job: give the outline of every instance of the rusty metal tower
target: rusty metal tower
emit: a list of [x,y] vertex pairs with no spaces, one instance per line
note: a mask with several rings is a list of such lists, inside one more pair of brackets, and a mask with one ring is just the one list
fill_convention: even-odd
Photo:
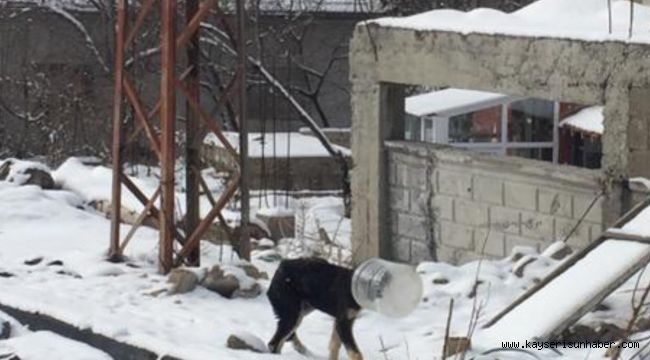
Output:
[[[239,236],[240,253],[246,258],[250,255],[248,229],[249,199],[247,180],[247,137],[245,73],[246,69],[245,13],[244,0],[236,0],[236,8],[221,9],[217,0],[185,0],[185,15],[179,14],[178,0],[143,0],[133,21],[129,19],[131,0],[117,0],[114,73],[112,157],[113,177],[111,212],[112,220],[110,239],[109,258],[116,261],[122,259],[124,250],[136,230],[149,215],[155,218],[159,229],[159,270],[164,273],[181,264],[197,266],[200,260],[199,248],[201,237],[217,218],[227,227],[221,212],[239,189],[242,212],[240,230],[233,236]],[[199,85],[200,24],[209,16],[216,16],[218,21],[227,22],[233,19],[236,23],[236,71],[225,90],[221,105],[228,99],[236,103],[236,119],[240,132],[239,154],[224,136],[219,122],[201,108]],[[148,108],[137,89],[125,63],[125,53],[134,46],[134,41],[156,5],[160,6],[159,19],[160,34],[159,41],[160,69],[159,77],[150,84],[159,88],[159,100]],[[202,187],[204,192],[209,193],[206,183],[201,177],[199,151],[201,142],[199,129],[201,124],[218,137],[239,164],[239,171],[233,175],[218,200],[211,197],[212,209],[201,220],[199,212],[199,197]],[[160,184],[150,199],[123,171],[124,150],[127,144],[137,138],[143,131],[149,146],[156,156],[161,170]],[[174,217],[175,203],[175,179],[174,173],[176,158],[177,105],[179,94],[185,98],[187,111],[185,115],[186,202],[187,208],[182,229]],[[122,185],[143,204],[144,209],[124,239],[120,236]],[[123,115],[128,105],[133,115],[131,121]],[[180,61],[179,51],[185,51],[185,61]],[[136,129],[125,135],[126,128]],[[129,127],[125,126],[128,121],[135,122]]]

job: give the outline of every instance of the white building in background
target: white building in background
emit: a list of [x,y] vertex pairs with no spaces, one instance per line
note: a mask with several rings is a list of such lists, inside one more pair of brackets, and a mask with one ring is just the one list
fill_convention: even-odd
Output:
[[[405,99],[405,138],[409,140],[431,142],[492,154],[517,156],[548,161],[555,163],[565,163],[588,167],[599,167],[600,159],[600,146],[591,146],[589,151],[598,151],[596,156],[584,156],[585,150],[569,136],[565,136],[561,129],[560,122],[585,107],[582,105],[479,91],[450,88],[411,96]],[[591,159],[584,161],[576,158]]]

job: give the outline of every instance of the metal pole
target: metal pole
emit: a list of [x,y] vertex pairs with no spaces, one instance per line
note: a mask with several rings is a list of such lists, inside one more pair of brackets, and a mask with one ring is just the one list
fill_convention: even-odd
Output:
[[173,240],[174,218],[174,160],[176,105],[175,86],[176,82],[175,71],[176,58],[175,53],[175,18],[177,7],[177,0],[161,0],[161,81],[160,85],[161,107],[160,113],[161,131],[161,179],[162,199],[160,221],[159,266],[159,270],[163,273],[170,271],[173,265]]
[[[186,102],[186,145],[185,149],[186,161],[186,200],[185,233],[188,236],[193,233],[199,224],[200,210],[199,194],[200,148],[199,120],[196,112],[192,110],[191,101],[196,104],[200,104],[199,75],[199,29],[193,35],[188,44],[187,53],[187,64],[190,72],[185,82],[188,92],[187,96],[193,99]],[[196,13],[198,9],[198,0],[187,0],[186,5],[186,23],[189,23]],[[189,253],[187,258],[188,262],[191,266],[200,266],[200,241],[193,250]]]
[[245,33],[246,15],[244,5],[244,0],[236,0],[237,16],[237,29],[238,49],[237,59],[238,93],[238,107],[240,134],[239,138],[240,144],[240,177],[241,209],[241,223],[240,254],[245,260],[250,260],[250,238],[248,226],[250,221],[249,217],[250,207],[249,184],[248,145],[248,124],[246,110],[246,37]]
[[120,249],[120,233],[121,189],[122,157],[122,110],[123,100],[122,95],[123,85],[124,46],[126,33],[127,11],[128,4],[126,0],[118,0],[117,5],[117,18],[115,40],[115,70],[113,102],[113,117],[112,121],[113,125],[112,138],[112,162],[113,172],[112,176],[111,227],[110,237],[109,260],[118,261],[122,257],[122,253]]

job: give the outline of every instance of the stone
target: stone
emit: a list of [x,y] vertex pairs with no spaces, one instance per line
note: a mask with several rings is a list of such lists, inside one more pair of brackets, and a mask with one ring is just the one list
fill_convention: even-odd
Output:
[[29,259],[24,261],[24,264],[30,266],[38,265],[38,264],[42,262],[43,258],[41,257],[36,257],[38,258]]
[[437,285],[441,285],[448,284],[449,282],[449,280],[445,278],[436,278],[432,280],[432,283]]
[[50,190],[55,188],[55,183],[52,177],[49,172],[40,169],[30,168],[25,171],[25,174],[29,176],[28,180],[22,184],[25,185],[37,185],[43,189]]
[[[261,294],[262,290],[260,285],[256,282],[252,276],[249,276],[245,269],[239,266],[251,279],[251,285],[245,288],[243,288],[238,277],[232,274],[227,274],[219,265],[215,265],[210,270],[200,284],[207,289],[217,293],[224,297],[231,299],[234,298],[252,298]],[[251,270],[255,266],[249,265],[252,267],[247,267],[252,274],[255,270]],[[256,269],[259,273],[258,276],[264,276],[263,273]]]
[[11,324],[7,321],[3,320],[0,320],[0,340],[2,340],[10,338],[12,330],[11,328]]
[[[55,188],[55,183],[49,171],[33,167],[28,167],[23,169],[18,170],[17,173],[26,177],[26,179],[20,181],[20,185],[35,185],[48,190]],[[16,162],[12,160],[7,160],[0,167],[0,180],[15,181],[10,176],[11,172],[11,168]]]
[[251,287],[243,289],[241,288],[236,289],[232,295],[232,298],[254,298],[260,295],[262,291],[261,287],[256,281]]
[[546,248],[542,254],[544,256],[551,258],[555,260],[562,260],[573,253],[573,250],[564,242],[559,241],[552,244]]
[[252,335],[248,334],[231,334],[227,340],[226,346],[231,349],[238,350],[246,350],[258,353],[264,353],[269,351],[266,346],[262,340]]
[[168,277],[168,282],[171,286],[168,292],[170,294],[182,294],[190,292],[194,290],[196,286],[199,281],[198,276],[193,272],[189,270],[185,269],[173,269],[170,273]]
[[223,271],[219,265],[214,265],[210,270],[206,276],[200,284],[209,290],[216,292],[221,295],[227,298],[231,298],[236,290],[239,289],[239,282],[237,278],[233,275],[225,275]]
[[513,274],[518,277],[523,277],[526,267],[537,260],[537,258],[533,256],[529,255],[525,255],[513,265],[512,270]]
[[261,279],[265,279],[265,280],[269,279],[268,273],[261,271],[256,267],[253,265],[249,263],[244,263],[237,266],[242,269],[246,274],[248,276],[252,278],[257,280]]
[[206,288],[219,294],[224,297],[229,298],[233,298],[235,293],[239,288],[239,282],[237,278],[232,274],[228,274],[220,278],[215,279],[211,278],[206,278],[206,280],[203,284]]

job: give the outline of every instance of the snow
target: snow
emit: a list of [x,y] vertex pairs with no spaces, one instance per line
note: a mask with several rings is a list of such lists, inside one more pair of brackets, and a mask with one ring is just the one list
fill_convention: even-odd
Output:
[[[269,133],[249,133],[249,157],[254,158],[261,158],[263,150],[266,158],[272,158],[275,150],[276,157],[286,157],[288,153],[292,157],[329,157],[330,155],[317,138],[315,137],[294,132],[289,133],[285,132],[275,133]],[[239,134],[235,132],[223,132],[230,143],[235,149],[239,149]],[[223,147],[220,140],[214,134],[209,133],[204,140],[204,143],[220,147]],[[334,149],[348,156],[351,154],[349,149],[337,145],[333,145]]]
[[611,35],[608,29],[608,16],[607,1],[601,0],[538,0],[530,5],[512,13],[506,13],[496,10],[480,8],[467,12],[452,10],[435,10],[406,17],[387,17],[368,21],[382,26],[418,30],[430,30],[456,32],[467,34],[475,33],[520,36],[561,38],[592,41],[618,41],[640,43],[650,43],[650,34],[644,25],[650,22],[650,7],[635,3],[633,33],[631,39],[628,34],[630,5],[628,0],[612,0],[612,11],[613,27]]
[[[108,243],[110,223],[103,215],[87,210],[83,205],[89,194],[103,194],[111,184],[85,177],[97,173],[100,180],[110,175],[110,169],[81,166],[73,161],[56,170],[70,190],[46,191],[34,186],[20,186],[0,180],[0,272],[10,272],[14,277],[0,277],[0,303],[30,311],[37,311],[127,343],[147,348],[159,354],[167,354],[189,360],[216,359],[305,359],[288,345],[281,356],[231,350],[225,346],[228,335],[237,334],[261,347],[275,332],[275,318],[265,295],[250,299],[226,299],[201,287],[187,294],[168,295],[163,291],[169,287],[166,277],[157,273],[157,231],[143,226],[126,249],[127,262],[114,264],[104,261]],[[432,262],[422,263],[416,268],[424,286],[422,300],[412,314],[397,321],[365,310],[355,325],[355,337],[366,358],[399,360],[431,358],[441,352],[449,301],[454,298],[454,313],[450,329],[452,336],[466,335],[476,304],[480,309],[478,319],[479,327],[560,263],[524,248],[518,250],[538,259],[528,266],[522,277],[514,276],[512,259],[476,261],[459,266]],[[294,209],[302,228],[299,238],[284,240],[316,244],[319,229],[323,228],[342,251],[350,252],[350,220],[343,217],[342,199],[336,197],[289,199],[286,208]],[[323,358],[327,352],[333,319],[321,313],[315,312],[305,318],[299,330],[300,338],[315,355],[307,358]],[[624,325],[629,311],[631,281],[605,301],[610,310],[589,314],[580,323],[592,326],[606,321]],[[248,281],[236,265],[240,262],[229,248],[202,243],[201,266],[196,272],[203,275],[213,264],[219,264],[226,272]],[[253,264],[272,277],[279,262],[267,259],[269,254],[282,251],[283,243],[278,248],[253,252]],[[76,346],[60,341],[50,341],[47,334],[38,334],[31,340],[53,348],[46,351],[53,354]],[[617,248],[620,259],[639,257],[642,249]],[[132,178],[146,185],[156,179],[154,168],[151,175],[143,171]],[[585,351],[572,350],[564,353],[563,359],[585,359]],[[0,346],[26,346],[30,338],[17,339],[10,342],[0,342]],[[32,360],[71,357],[33,355]],[[36,265],[27,265],[24,261],[40,257],[44,259]],[[609,267],[618,267],[610,252],[606,260]],[[268,289],[269,280],[259,280],[263,293]],[[89,356],[84,359],[103,359],[103,355]],[[594,358],[603,354],[593,350],[590,355]],[[64,265],[47,265],[58,259]],[[547,358],[544,352],[538,352],[540,357]],[[88,349],[76,348],[82,354]],[[477,329],[477,340],[482,332]]]
[[591,133],[602,135],[604,130],[603,120],[603,106],[594,106],[583,109],[576,113],[562,120],[559,124],[560,128],[567,126],[579,130]]
[[617,240],[612,239],[604,242],[589,253],[575,264],[507,314],[495,324],[483,332],[475,345],[489,348],[498,346],[501,341],[524,341],[539,338],[545,339],[559,324],[574,313],[588,301],[606,289],[612,282],[626,273],[631,265],[637,263],[650,254],[650,245],[641,243]]
[[481,107],[491,105],[495,103],[510,98],[506,95],[480,91],[451,88],[443,90],[436,91],[410,96],[405,99],[405,112],[417,116],[431,115],[450,116],[454,115],[468,107]]
[[41,163],[33,161],[22,160],[14,159],[8,159],[0,161],[0,167],[6,163],[6,162],[10,162],[10,170],[5,180],[16,184],[21,185],[30,179],[30,175],[26,174],[27,170],[34,169],[43,171],[49,173],[51,170],[45,165]]
[[107,354],[82,343],[70,340],[48,331],[39,331],[22,336],[10,339],[0,343],[0,354],[10,353],[18,355],[21,360],[36,360],[55,359],[78,360],[112,360],[112,358]]

